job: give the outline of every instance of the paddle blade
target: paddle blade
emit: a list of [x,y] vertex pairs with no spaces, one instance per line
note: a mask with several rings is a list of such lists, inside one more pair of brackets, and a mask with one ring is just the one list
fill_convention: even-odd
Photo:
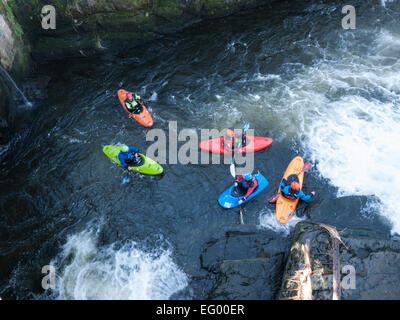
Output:
[[250,127],[250,123],[248,122],[246,122],[243,127],[243,131],[246,132],[249,128]]
[[240,224],[244,225],[242,224],[244,224],[242,210],[241,208],[239,214],[240,212]]
[[274,195],[267,201],[270,203],[275,203],[278,199],[280,194],[278,193]]
[[236,177],[236,173],[234,161],[232,161],[232,164],[230,166],[230,172],[233,178],[235,179]]
[[129,180],[128,176],[126,176],[122,179],[121,184],[122,185],[123,185],[129,182]]
[[302,172],[305,172],[309,170],[311,166],[311,163],[310,162],[306,162],[303,167]]

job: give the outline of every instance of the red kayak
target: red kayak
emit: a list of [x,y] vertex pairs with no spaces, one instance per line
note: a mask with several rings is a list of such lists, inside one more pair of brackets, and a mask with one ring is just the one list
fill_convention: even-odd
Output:
[[[224,145],[224,137],[219,137],[221,138],[216,138],[208,140],[202,141],[199,144],[199,148],[210,152],[224,154],[228,154],[232,153],[231,144],[231,139]],[[265,137],[249,136],[245,135],[247,142],[246,146],[240,148],[234,151],[241,153],[245,153],[258,151],[263,149],[269,146],[273,142],[273,138]]]

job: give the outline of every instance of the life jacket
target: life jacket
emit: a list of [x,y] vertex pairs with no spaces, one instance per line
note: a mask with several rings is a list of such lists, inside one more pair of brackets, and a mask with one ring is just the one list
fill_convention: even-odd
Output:
[[125,101],[126,106],[127,104],[128,109],[136,107],[138,104],[138,102],[137,101],[133,99],[131,100],[127,98]]
[[251,180],[247,180],[243,178],[243,179],[247,185],[249,189],[250,188],[253,188],[255,183],[255,180],[254,175]]
[[143,109],[142,105],[140,104],[138,100],[133,100],[135,99],[129,100],[131,99],[126,99],[125,101],[125,105],[128,110],[137,114],[141,113]]
[[129,159],[128,156],[125,160],[125,163],[129,165],[136,166],[140,166],[143,161],[142,157],[140,155],[137,157],[132,158],[134,159]]
[[[290,187],[288,193],[289,194],[286,194],[281,191],[282,195],[286,198],[290,200],[294,200],[299,199],[295,196],[299,194],[300,190],[301,189],[295,190],[294,190]],[[282,183],[286,186],[284,187],[292,185],[291,184],[292,181],[289,182],[289,179],[284,179],[283,178]]]

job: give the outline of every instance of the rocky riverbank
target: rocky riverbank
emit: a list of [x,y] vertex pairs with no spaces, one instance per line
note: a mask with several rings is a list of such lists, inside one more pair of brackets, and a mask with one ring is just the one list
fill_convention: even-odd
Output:
[[[293,232],[291,246],[286,239],[273,238],[268,231],[248,232],[228,232],[224,239],[215,240],[208,243],[201,257],[202,267],[216,275],[215,284],[209,295],[209,299],[298,299],[301,286],[300,271],[304,270],[305,260],[302,247],[309,239],[310,247],[309,254],[311,271],[310,275],[312,292],[310,292],[313,300],[332,299],[333,295],[334,262],[332,246],[333,240],[325,225],[308,221],[302,221],[297,224]],[[378,233],[372,230],[352,228],[335,228],[340,238],[338,255],[339,261],[340,293],[341,299],[347,300],[354,299],[400,299],[400,289],[398,285],[400,278],[400,241],[389,238],[384,234]],[[216,261],[208,259],[208,255],[220,257]],[[244,244],[252,243],[250,247]]]
[[[28,1],[18,0],[7,0],[7,7],[13,12],[26,35],[32,45],[32,55],[36,60],[57,59],[73,56],[84,56],[103,52],[108,49],[127,49],[181,30],[194,23],[207,19],[217,18],[233,14],[243,10],[253,8],[271,3],[271,0],[135,0],[78,0],[53,1],[41,0]],[[56,11],[56,29],[42,29],[41,20],[46,15],[42,13],[42,8],[46,5],[53,5]]]
[[276,238],[273,232],[260,232],[253,230],[245,230],[228,231],[223,238],[211,240],[207,244],[200,258],[202,268],[217,276],[215,285],[212,289],[208,298],[213,299],[274,299],[280,286],[285,254],[287,250],[288,244],[287,240]]
[[7,142],[10,128],[10,107],[11,99],[10,95],[12,90],[4,72],[10,73],[15,79],[19,79],[28,71],[30,62],[30,46],[24,35],[21,27],[18,23],[10,7],[8,6],[7,1],[0,1],[0,144],[3,144]]

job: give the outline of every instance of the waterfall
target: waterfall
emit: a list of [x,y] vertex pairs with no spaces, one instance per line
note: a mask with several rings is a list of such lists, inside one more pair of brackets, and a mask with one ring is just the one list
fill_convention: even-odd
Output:
[[7,83],[11,85],[13,89],[14,93],[16,91],[23,100],[25,106],[32,107],[33,104],[28,100],[24,94],[18,87],[15,82],[1,64],[0,65],[0,75],[3,75],[3,77],[0,77],[0,79],[3,79],[5,84],[6,83]]

